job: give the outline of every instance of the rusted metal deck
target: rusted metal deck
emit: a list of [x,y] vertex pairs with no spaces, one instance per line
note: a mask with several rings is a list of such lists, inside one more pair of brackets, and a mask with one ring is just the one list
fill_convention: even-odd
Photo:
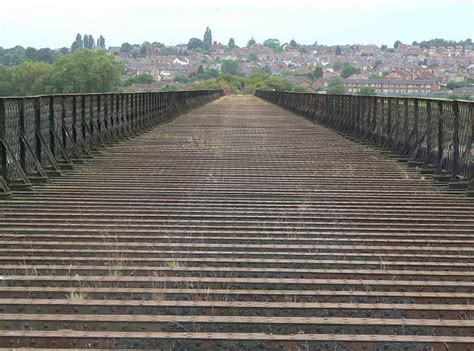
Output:
[[15,192],[13,199],[0,201],[0,348],[69,348],[187,350],[474,350],[474,202],[461,191],[436,183],[415,169],[366,145],[355,143],[328,129],[255,97],[224,97],[125,142],[111,146],[66,175],[29,190]]

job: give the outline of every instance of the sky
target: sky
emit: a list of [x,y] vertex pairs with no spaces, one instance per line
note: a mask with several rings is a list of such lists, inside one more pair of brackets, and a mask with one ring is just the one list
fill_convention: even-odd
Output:
[[309,44],[316,42],[327,45],[344,44],[386,44],[390,46],[397,40],[407,43],[441,37],[454,40],[474,38],[474,0],[292,0],[236,0],[232,1],[200,0],[80,0],[0,0],[0,46],[5,48],[17,45],[58,48],[71,45],[77,33],[91,34],[96,38],[101,34],[105,37],[106,45],[117,46],[124,42],[137,43],[158,41],[170,45],[185,43],[192,37],[202,38],[206,25],[211,28],[214,40],[227,44],[230,37],[234,37],[237,45],[244,46],[252,36],[259,42],[269,38],[278,38],[282,43],[295,39],[298,43]]

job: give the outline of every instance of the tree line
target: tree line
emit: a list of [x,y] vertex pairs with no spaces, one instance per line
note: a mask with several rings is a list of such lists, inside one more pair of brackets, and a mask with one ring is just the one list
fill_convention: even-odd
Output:
[[306,89],[299,87],[295,87],[291,82],[280,77],[274,76],[263,70],[256,70],[248,76],[240,76],[229,74],[221,74],[215,79],[202,82],[196,85],[196,89],[223,89],[235,93],[244,93],[246,94],[253,93],[257,90],[272,90],[291,91],[304,92]]
[[107,53],[103,50],[95,51],[82,48],[69,55],[61,57],[53,63],[40,61],[36,62],[27,60],[9,70],[0,64],[0,96],[20,96],[44,94],[71,93],[88,93],[114,91],[120,87],[121,78],[124,69],[122,63],[116,60],[114,56]]
[[85,48],[90,49],[106,49],[105,39],[101,34],[96,41],[91,34],[84,34],[84,36],[78,33],[70,48],[64,47],[57,49],[51,49],[47,47],[38,49],[31,47],[25,47],[18,45],[11,48],[6,48],[0,47],[0,64],[6,66],[12,67],[20,64],[26,61],[43,62],[51,64],[58,60],[60,57],[68,55],[79,49]]
[[413,45],[417,45],[423,47],[430,47],[434,46],[439,47],[456,46],[460,45],[461,46],[473,45],[472,39],[469,38],[465,40],[456,41],[454,40],[447,40],[440,38],[434,38],[436,39],[427,40],[419,42],[415,41],[411,44]]
[[31,47],[25,48],[21,46],[16,46],[12,48],[4,48],[0,47],[0,64],[4,66],[13,66],[18,65],[28,60],[33,61],[37,61],[41,62],[52,63],[60,57],[69,53],[68,48],[64,48],[56,50],[53,50],[49,48],[44,48],[38,49]]
[[98,37],[97,42],[91,34],[84,34],[83,36],[79,33],[78,33],[75,40],[74,41],[71,46],[71,53],[75,52],[76,50],[84,48],[89,49],[96,49],[94,48],[105,49],[106,47],[105,42],[105,38],[101,35]]

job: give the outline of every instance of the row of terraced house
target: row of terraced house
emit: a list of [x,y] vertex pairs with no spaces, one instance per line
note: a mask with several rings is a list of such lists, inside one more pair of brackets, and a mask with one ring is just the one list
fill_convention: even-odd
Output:
[[349,93],[357,93],[361,88],[366,87],[374,88],[379,94],[431,94],[439,91],[441,86],[434,80],[429,79],[423,80],[397,79],[346,79],[345,82],[347,89]]

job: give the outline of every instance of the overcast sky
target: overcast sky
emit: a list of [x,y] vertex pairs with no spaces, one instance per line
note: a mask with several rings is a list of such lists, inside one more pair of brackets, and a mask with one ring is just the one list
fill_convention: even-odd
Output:
[[104,35],[107,45],[119,45],[123,42],[137,43],[157,41],[170,45],[187,42],[190,37],[202,37],[206,25],[212,29],[213,39],[227,44],[229,37],[234,37],[238,45],[245,45],[252,36],[260,42],[268,38],[278,38],[283,42],[293,39],[300,43],[341,44],[367,43],[392,45],[396,39],[409,43],[439,37],[458,40],[474,36],[474,0],[289,0],[285,1],[273,0],[218,0],[116,0],[112,1],[94,0],[0,0],[0,47],[10,47],[15,45],[56,48],[71,45],[77,32],[91,34],[96,38],[100,34]]

